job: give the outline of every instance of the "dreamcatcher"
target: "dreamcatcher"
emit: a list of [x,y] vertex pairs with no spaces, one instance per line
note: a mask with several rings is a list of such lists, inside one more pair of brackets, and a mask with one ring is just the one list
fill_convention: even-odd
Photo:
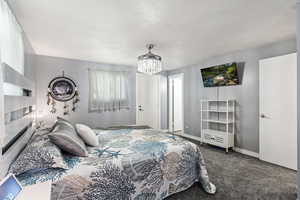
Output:
[[62,114],[66,115],[70,114],[70,105],[68,104],[71,100],[72,106],[72,111],[75,112],[76,110],[76,104],[80,101],[79,96],[78,88],[73,80],[69,78],[64,76],[64,71],[62,76],[55,77],[55,78],[51,80],[48,86],[47,101],[47,105],[51,106],[51,108],[50,112],[52,113],[56,113],[57,111],[56,106],[57,102],[56,101],[65,103],[64,104],[64,113]]

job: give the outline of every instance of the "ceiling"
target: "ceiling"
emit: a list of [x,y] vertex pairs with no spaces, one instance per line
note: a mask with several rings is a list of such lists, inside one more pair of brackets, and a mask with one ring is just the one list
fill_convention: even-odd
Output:
[[146,52],[145,44],[152,43],[156,45],[153,52],[162,56],[165,69],[172,69],[197,63],[210,57],[248,48],[256,47],[282,40],[294,38],[296,34],[296,0],[167,0],[61,0],[9,0],[11,6],[17,16],[37,54],[85,60],[106,63],[131,65],[136,66],[136,57]]

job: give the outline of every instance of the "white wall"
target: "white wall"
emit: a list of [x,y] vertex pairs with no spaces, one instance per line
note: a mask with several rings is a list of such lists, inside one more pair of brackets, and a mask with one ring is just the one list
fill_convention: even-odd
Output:
[[[0,66],[0,164],[2,160],[2,151],[4,136],[5,132],[4,115],[4,100],[3,85],[3,81],[2,66]],[[0,65],[1,63],[1,50],[0,52]],[[2,176],[0,172],[0,174],[0,179]]]
[[[124,125],[135,124],[135,108],[136,104],[135,99],[135,88],[136,80],[135,75],[136,71],[135,67],[130,66],[114,65],[97,63],[85,61],[61,58],[42,56],[35,56],[37,87],[37,112],[38,116],[43,115],[46,120],[50,122],[53,122],[57,116],[65,117],[75,123],[84,123],[93,127],[106,127],[116,125]],[[113,112],[93,113],[88,113],[88,100],[89,92],[88,69],[120,70],[130,71],[130,86],[129,90],[130,102],[130,110],[125,110]],[[78,105],[78,109],[75,113],[71,112],[70,116],[63,116],[63,103],[58,103],[56,107],[59,108],[57,114],[50,114],[50,106],[46,105],[47,99],[46,97],[48,84],[54,77],[62,75],[62,71],[64,71],[66,76],[70,77],[78,84],[80,96],[80,101]]]
[[298,60],[297,80],[297,110],[298,126],[297,130],[298,134],[297,133],[298,139],[297,137],[298,155],[298,200],[300,199],[300,52],[299,54],[300,50],[300,0],[298,0],[296,1],[297,17],[297,40]]

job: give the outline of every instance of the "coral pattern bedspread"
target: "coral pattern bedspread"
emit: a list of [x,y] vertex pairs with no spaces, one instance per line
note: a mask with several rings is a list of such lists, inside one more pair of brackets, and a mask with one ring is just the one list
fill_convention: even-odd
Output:
[[204,161],[198,146],[182,138],[151,129],[140,130],[128,129],[121,129],[123,130],[96,131],[101,145],[96,148],[88,148],[89,153],[89,157],[83,157],[65,156],[69,169],[48,169],[38,172],[24,173],[18,177],[22,184],[27,185],[49,180],[53,180],[51,200],[149,200],[163,199],[170,195],[187,189],[196,182],[200,182],[204,190],[210,193],[214,193],[216,189],[214,185],[210,183]]

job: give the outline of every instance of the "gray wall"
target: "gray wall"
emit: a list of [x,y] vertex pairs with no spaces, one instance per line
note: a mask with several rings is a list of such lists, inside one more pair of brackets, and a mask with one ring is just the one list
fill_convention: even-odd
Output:
[[244,72],[242,79],[242,84],[238,86],[224,87],[219,88],[219,99],[236,99],[237,103],[237,108],[236,117],[237,121],[236,146],[240,148],[255,152],[259,152],[259,59],[270,57],[296,52],[296,43],[295,39],[288,40],[253,49],[245,50],[221,56],[214,57],[194,65],[175,70],[169,72],[169,74],[173,74],[183,72],[184,74],[184,119],[185,133],[201,137],[200,136],[200,99],[217,99],[217,88],[204,88],[201,76],[200,69],[224,63],[233,62],[243,63],[242,67]]
[[[70,115],[64,117],[75,123],[84,123],[93,127],[104,127],[116,125],[120,125],[135,124],[135,111],[136,99],[135,95],[136,89],[136,70],[133,66],[114,65],[97,63],[85,61],[61,58],[42,56],[35,56],[37,80],[37,113],[38,117],[43,116],[43,120],[47,120],[49,122],[53,122],[57,116],[63,116],[63,103],[58,103],[56,108],[60,108],[56,114],[49,113],[50,107],[46,104],[47,100],[46,96],[47,92],[47,87],[49,83],[54,77],[62,75],[62,71],[64,71],[66,76],[70,77],[78,84],[80,96],[80,101],[78,105],[78,109],[74,114],[72,111]],[[88,98],[89,92],[88,69],[118,70],[130,71],[130,110],[125,110],[113,112],[93,113],[88,113]]]

